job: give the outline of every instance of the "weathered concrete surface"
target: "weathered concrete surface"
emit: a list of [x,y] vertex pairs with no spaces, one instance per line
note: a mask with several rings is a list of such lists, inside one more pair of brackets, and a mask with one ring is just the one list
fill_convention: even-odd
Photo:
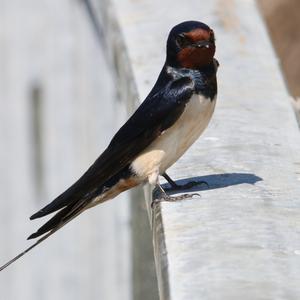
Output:
[[215,30],[217,39],[217,57],[221,64],[218,76],[219,82],[219,97],[213,121],[204,135],[178,163],[170,169],[170,174],[178,179],[195,177],[207,181],[211,188],[200,191],[201,197],[175,203],[163,203],[155,208],[153,216],[153,235],[161,299],[265,299],[300,299],[300,278],[300,192],[299,188],[300,172],[300,145],[298,128],[272,47],[253,0],[230,0],[200,1],[192,0],[183,6],[182,1],[116,0],[117,13],[125,40],[135,82],[141,100],[145,97],[154,83],[164,61],[166,37],[170,27],[184,20],[193,19],[205,21]]

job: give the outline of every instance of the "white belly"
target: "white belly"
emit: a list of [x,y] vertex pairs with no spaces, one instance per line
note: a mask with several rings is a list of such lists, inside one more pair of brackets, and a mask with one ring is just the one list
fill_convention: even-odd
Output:
[[197,95],[193,95],[181,116],[173,126],[168,129],[158,138],[145,149],[132,163],[132,170],[142,179],[149,179],[150,184],[155,184],[157,180],[158,175],[163,173],[184,154],[184,153],[199,137],[207,126],[213,113],[216,101],[208,99],[203,96]]

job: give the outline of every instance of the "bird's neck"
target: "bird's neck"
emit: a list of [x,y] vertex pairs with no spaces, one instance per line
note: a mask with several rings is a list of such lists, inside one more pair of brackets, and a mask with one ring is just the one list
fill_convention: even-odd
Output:
[[166,63],[165,67],[166,73],[174,80],[178,79],[182,77],[190,77],[195,83],[195,91],[197,94],[201,94],[208,98],[212,100],[214,99],[217,93],[217,87],[216,74],[218,66],[218,62],[215,60],[210,63],[210,64],[203,66],[199,69],[181,68],[169,66]]
[[196,69],[179,67],[170,65],[169,65],[167,61],[164,67],[167,73],[173,77],[175,79],[179,79],[177,78],[188,76],[194,79],[196,79],[199,77],[203,77],[203,76],[207,78],[213,77],[215,76],[217,71],[218,65],[217,61],[215,59],[208,64],[202,66]]

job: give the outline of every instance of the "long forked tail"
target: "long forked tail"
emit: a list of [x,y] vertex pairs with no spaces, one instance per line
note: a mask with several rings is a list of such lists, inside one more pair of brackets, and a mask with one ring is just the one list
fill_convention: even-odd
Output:
[[35,233],[31,235],[28,239],[34,238],[46,233],[46,234],[39,239],[32,245],[9,261],[0,267],[0,272],[16,261],[34,248],[53,234],[85,210],[88,201],[84,200],[76,204],[71,206],[67,206],[67,207],[60,211],[55,215],[44,225]]
[[16,261],[23,256],[28,252],[34,248],[39,244],[50,236],[56,231],[60,228],[56,228],[58,229],[52,231],[45,235],[37,241],[32,245],[22,252],[20,253],[12,259],[0,267],[0,272]]

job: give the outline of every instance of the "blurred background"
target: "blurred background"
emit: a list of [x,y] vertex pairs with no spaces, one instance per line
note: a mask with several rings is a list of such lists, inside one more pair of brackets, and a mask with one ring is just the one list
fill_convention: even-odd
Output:
[[[116,130],[126,117],[125,108],[118,99],[110,67],[103,51],[103,42],[99,38],[90,10],[85,1],[67,0],[30,0],[26,1],[0,0],[0,96],[1,100],[0,121],[1,148],[0,155],[1,174],[0,185],[0,233],[1,241],[0,254],[1,264],[32,243],[26,240],[27,236],[38,228],[46,220],[30,222],[28,218],[34,212],[42,207],[72,184],[80,176],[105,148]],[[127,195],[123,195],[114,201],[103,204],[100,209],[96,208],[78,218],[0,275],[0,299],[131,299],[130,260],[129,204]]]
[[288,89],[295,102],[293,103],[297,110],[299,121],[300,107],[300,59],[299,61],[300,52],[300,1],[296,0],[257,0],[260,9],[263,17],[265,20],[275,51],[279,58],[279,62],[282,68],[283,74],[285,78]]
[[[0,0],[0,136],[1,140],[0,163],[1,167],[0,180],[0,265],[32,243],[25,240],[27,236],[36,230],[44,221],[29,222],[28,217],[42,207],[72,184],[103,151],[111,137],[127,116],[126,105],[119,100],[115,82],[115,78],[101,30],[101,0],[89,1],[85,0]],[[151,248],[151,238],[147,217],[143,223],[135,218],[136,213],[144,210],[143,203],[132,205],[133,198],[139,198],[140,191],[125,194],[82,215],[4,272],[0,273],[0,298],[5,300],[32,299],[103,299],[107,300],[122,299],[156,299],[157,291]],[[300,51],[300,2],[296,0],[259,0],[258,4],[264,17],[290,92],[295,99],[300,98],[300,62],[298,58]],[[143,235],[142,245],[137,249],[135,239]],[[141,274],[148,274],[141,279]]]

